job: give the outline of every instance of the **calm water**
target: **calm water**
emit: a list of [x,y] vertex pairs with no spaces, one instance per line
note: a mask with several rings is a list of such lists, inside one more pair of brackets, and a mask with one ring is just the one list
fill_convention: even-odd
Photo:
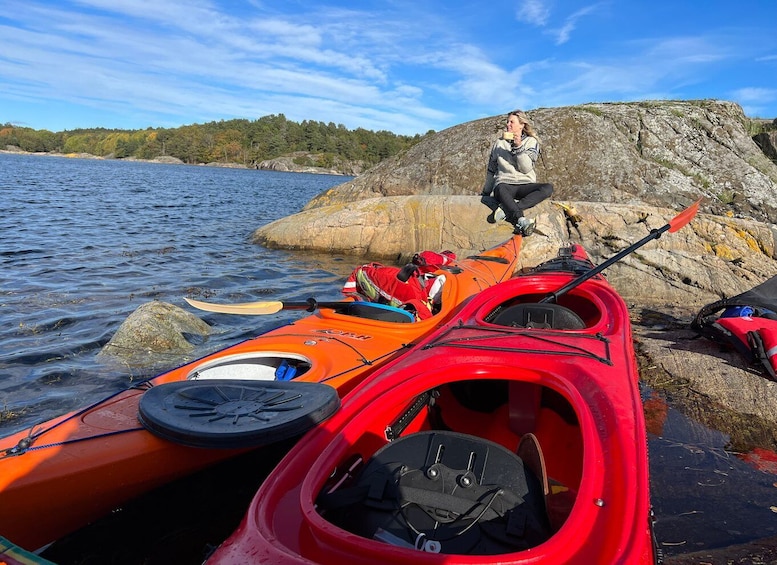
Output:
[[215,333],[190,356],[171,355],[168,365],[172,367],[288,321],[289,313],[260,317],[212,315],[192,310],[182,299],[184,295],[224,301],[305,299],[310,296],[325,299],[338,298],[340,284],[352,267],[352,258],[339,264],[336,257],[320,258],[267,249],[249,242],[251,233],[258,227],[300,210],[316,193],[346,181],[351,177],[175,165],[0,154],[0,349],[0,436],[125,387],[131,380],[150,375],[142,369],[117,366],[96,355],[123,322],[139,305],[156,299],[187,308],[214,325]]
[[[666,556],[671,556],[751,542],[758,539],[777,535],[777,462],[747,463],[753,454],[736,453],[731,449],[729,436],[693,420],[672,406],[672,399],[646,389],[642,393],[652,430],[648,435],[651,493],[651,500],[657,520],[655,530],[659,545]],[[656,421],[656,404],[663,406],[660,422]],[[703,560],[699,562],[722,563],[726,561]]]

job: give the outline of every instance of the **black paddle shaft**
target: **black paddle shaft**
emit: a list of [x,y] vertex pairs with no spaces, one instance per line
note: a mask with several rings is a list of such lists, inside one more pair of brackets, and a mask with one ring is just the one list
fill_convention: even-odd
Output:
[[322,302],[317,301],[316,299],[311,297],[304,302],[283,302],[283,309],[292,310],[304,310],[310,312],[312,312],[319,308],[330,308],[335,309],[353,303],[352,301]]
[[555,302],[557,298],[597,275],[610,266],[650,241],[657,239],[665,232],[671,228],[671,224],[666,224],[660,228],[652,230],[649,234],[639,241],[631,245],[604,262],[574,279],[558,290],[548,295],[539,301],[541,303]]

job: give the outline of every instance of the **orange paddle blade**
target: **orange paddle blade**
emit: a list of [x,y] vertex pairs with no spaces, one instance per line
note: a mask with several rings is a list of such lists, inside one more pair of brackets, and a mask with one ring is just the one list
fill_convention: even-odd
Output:
[[671,220],[669,222],[669,232],[672,233],[677,231],[689,223],[698,211],[699,206],[703,198],[700,198],[690,206],[681,212]]

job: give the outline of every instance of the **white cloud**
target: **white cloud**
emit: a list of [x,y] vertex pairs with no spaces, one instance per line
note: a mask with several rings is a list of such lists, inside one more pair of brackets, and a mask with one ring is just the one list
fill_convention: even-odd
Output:
[[653,41],[642,41],[648,48],[645,53],[645,58],[654,58],[656,65],[668,64],[674,66],[681,64],[700,64],[713,63],[731,56],[734,47],[724,42],[720,42],[715,39],[702,36],[688,36],[684,37],[663,38]]
[[518,20],[538,27],[543,27],[547,22],[550,16],[550,12],[547,1],[539,0],[519,0],[519,5],[516,16]]
[[[322,110],[338,111],[348,117],[355,128],[354,115],[379,119],[384,114],[404,113],[406,124],[415,123],[419,132],[430,128],[422,121],[450,119],[449,113],[427,107],[422,101],[424,89],[386,72],[390,65],[403,58],[404,43],[398,41],[402,34],[392,34],[392,25],[360,27],[339,20],[331,14],[311,24],[296,18],[240,18],[216,14],[204,3],[183,6],[174,3],[93,1],[89,5],[105,9],[99,13],[72,13],[66,9],[40,8],[19,16],[19,25],[0,30],[0,76],[20,83],[5,90],[7,95],[44,99],[47,90],[56,91],[59,98],[75,103],[116,108],[131,104],[164,113],[256,117],[259,110],[267,109],[292,115],[277,102],[283,99],[296,109],[308,106],[317,110],[305,116],[297,109],[300,119],[322,116]],[[346,26],[353,28],[345,36],[339,32]],[[369,106],[383,110],[365,111]]]
[[[130,123],[126,116],[143,116],[144,126],[237,117],[256,118],[269,113],[283,113],[291,119],[313,119],[342,123],[350,127],[378,127],[402,133],[437,129],[507,109],[649,98],[733,97],[742,104],[776,104],[756,101],[757,94],[768,99],[770,88],[750,91],[740,85],[753,85],[755,76],[771,87],[765,68],[777,57],[755,48],[746,33],[708,30],[706,35],[671,37],[641,35],[661,29],[650,25],[627,31],[613,21],[633,21],[633,13],[617,3],[595,0],[565,17],[558,16],[560,2],[527,0],[514,8],[517,24],[489,11],[480,18],[461,18],[474,9],[466,2],[431,0],[429,4],[402,0],[361,8],[338,6],[338,1],[308,6],[272,4],[256,0],[236,4],[219,0],[28,0],[24,9],[5,16],[0,25],[0,108],[7,99],[74,106],[72,112],[59,112],[61,122],[70,114],[96,121],[72,126],[110,125],[110,120]],[[521,32],[514,40],[494,26],[519,27]],[[576,33],[588,39],[568,48]]]
[[532,90],[524,78],[531,65],[523,65],[513,68],[505,69],[489,60],[487,53],[473,45],[460,44],[428,55],[425,62],[429,66],[452,72],[452,77],[449,83],[434,88],[449,98],[462,104],[494,108],[498,114],[502,109],[520,106],[526,106],[532,95]]
[[551,30],[552,35],[555,36],[555,41],[556,45],[560,45],[569,41],[571,34],[577,26],[578,21],[583,17],[596,11],[600,4],[595,4],[593,5],[587,6],[575,12],[566,18],[563,25],[557,29]]
[[737,52],[713,38],[697,37],[679,37],[623,42],[617,50],[604,56],[581,55],[577,60],[560,61],[550,60],[543,65],[535,65],[536,69],[543,68],[541,73],[531,72],[528,76],[544,105],[563,105],[576,104],[585,101],[616,101],[724,97],[724,93],[699,94],[695,86],[709,79],[709,69],[725,60],[736,60]]
[[737,89],[731,93],[735,100],[745,103],[767,103],[777,101],[777,89],[772,88],[750,87]]
[[749,87],[733,90],[729,95],[729,99],[739,104],[747,116],[772,120],[777,118],[777,113],[774,109],[777,104],[777,88]]

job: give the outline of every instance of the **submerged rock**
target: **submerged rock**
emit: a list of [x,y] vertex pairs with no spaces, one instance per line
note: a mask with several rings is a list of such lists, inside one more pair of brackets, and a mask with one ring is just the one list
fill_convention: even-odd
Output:
[[204,337],[210,334],[210,326],[198,317],[174,305],[159,301],[154,301],[141,305],[125,320],[111,339],[97,355],[118,357],[124,359],[136,361],[150,355],[162,353],[186,353],[194,350],[196,340],[192,336]]

